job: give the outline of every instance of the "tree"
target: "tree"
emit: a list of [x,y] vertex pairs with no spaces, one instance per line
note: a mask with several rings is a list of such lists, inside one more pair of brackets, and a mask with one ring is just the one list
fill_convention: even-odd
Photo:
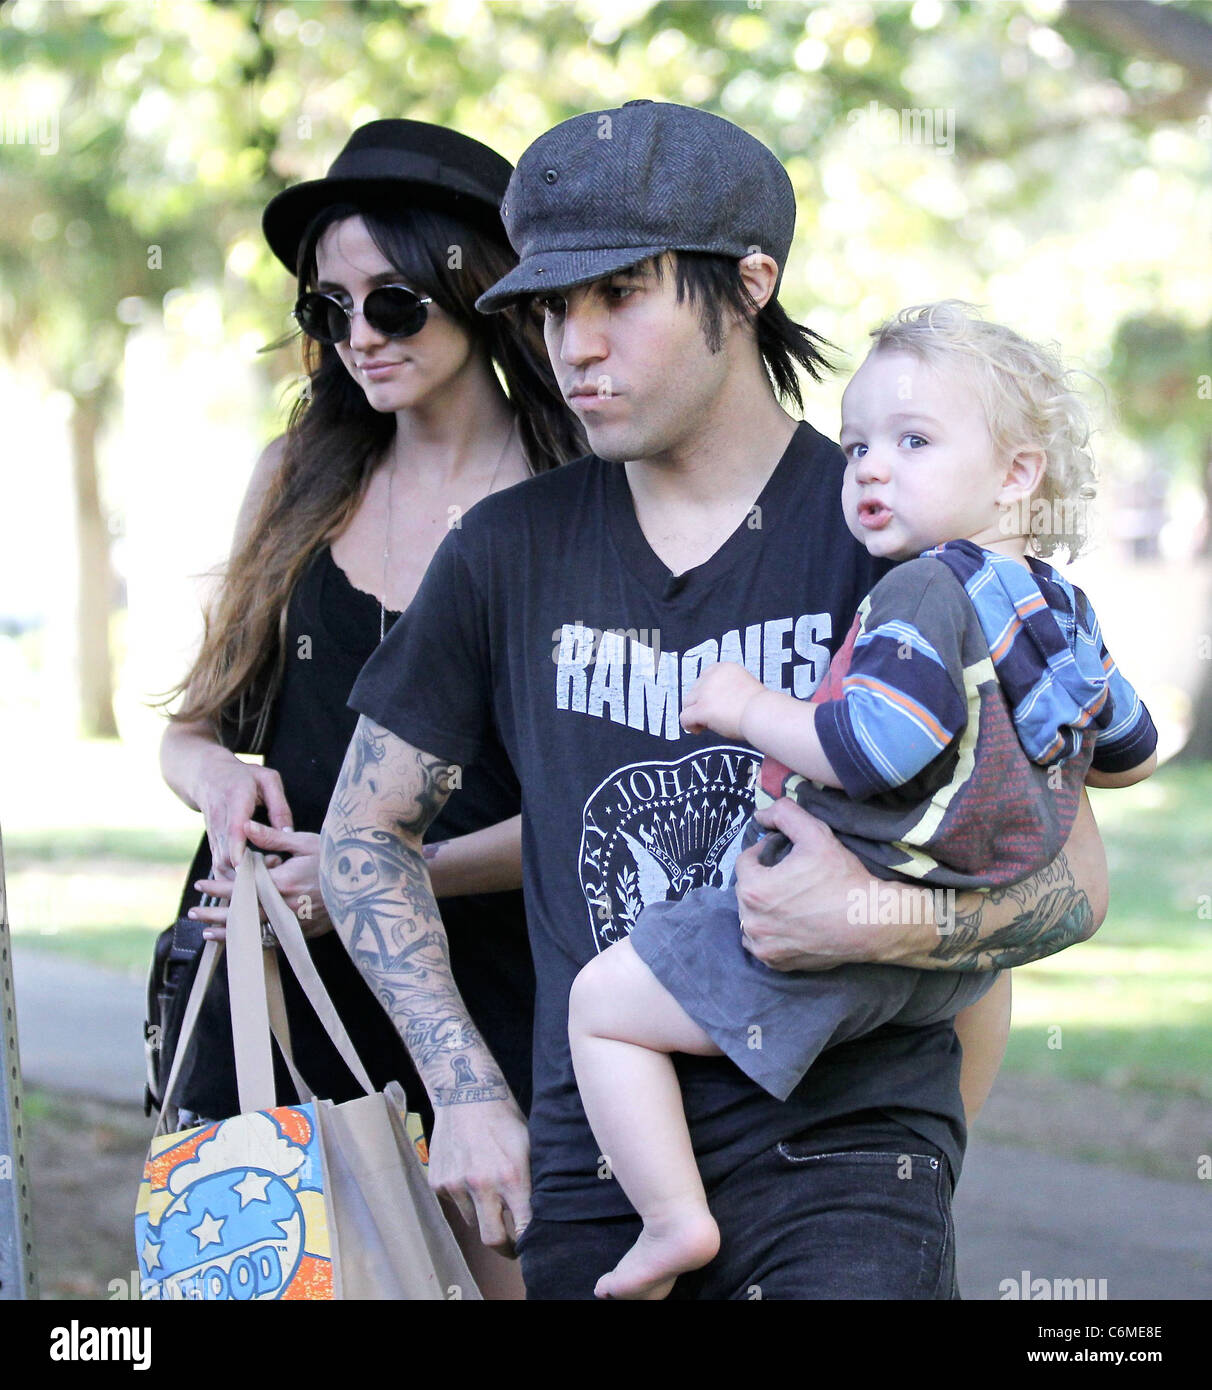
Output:
[[[4,286],[5,350],[72,398],[71,447],[77,547],[77,674],[81,727],[88,736],[116,736],[109,631],[115,588],[110,552],[110,528],[97,467],[97,440],[110,412],[121,397],[121,372],[127,334],[152,302],[199,276],[220,277],[227,248],[220,234],[229,211],[226,188],[176,183],[162,177],[163,155],[154,134],[139,134],[148,121],[151,87],[139,79],[153,55],[162,90],[176,90],[179,126],[203,116],[220,141],[250,172],[264,178],[275,131],[263,123],[218,119],[216,91],[189,93],[187,75],[194,55],[188,34],[167,32],[118,10],[98,14],[79,5],[64,5],[42,15],[45,23],[23,30],[7,24],[0,47],[0,65],[10,97],[5,110],[21,119],[23,139],[4,145],[5,194],[0,210],[0,273]],[[240,82],[256,83],[272,64],[272,50],[254,42],[235,72]],[[258,35],[261,7],[213,21]],[[61,100],[48,111],[30,93],[48,78],[57,79]],[[269,176],[265,197],[282,185]]]
[[[1167,189],[1206,178],[1206,161],[1194,157],[1196,123],[1206,119],[1212,31],[1207,3],[1071,0],[1065,5],[926,1],[870,4],[731,0],[421,3],[405,0],[231,0],[215,5],[175,0],[152,6],[26,0],[0,10],[0,77],[5,111],[33,110],[35,83],[58,83],[64,155],[53,160],[11,143],[0,151],[6,186],[0,205],[0,258],[8,351],[20,350],[80,402],[78,444],[81,510],[93,517],[89,441],[120,394],[120,362],[129,319],[156,312],[168,288],[221,287],[228,327],[279,336],[282,276],[256,232],[261,208],[276,189],[319,172],[356,123],[391,114],[455,125],[515,158],[538,132],[571,115],[644,95],[707,107],[741,123],[773,148],[790,170],[800,208],[796,245],[783,290],[789,308],[840,340],[860,344],[876,313],[908,301],[905,287],[929,284],[1018,307],[1013,261],[1034,243],[1072,247],[1072,307],[1064,336],[1089,349],[1111,340],[1120,318],[1138,317],[1175,272],[1143,249],[1110,294],[1084,266],[1109,204],[1122,205],[1125,181],[1155,162],[1150,143],[1159,131],[1173,136],[1184,152],[1160,170]],[[952,117],[945,155],[917,139],[923,116]],[[1156,306],[1199,332],[1208,309],[1167,302]],[[880,138],[877,118],[919,123],[892,143]],[[284,354],[267,367],[284,377],[298,369]],[[97,570],[87,587],[94,597],[110,591]]]
[[[1195,474],[1204,493],[1206,526],[1202,549],[1206,558],[1212,551],[1212,321],[1194,325],[1172,316],[1149,314],[1123,319],[1116,334],[1111,370],[1124,426],[1137,438],[1177,460],[1177,467]],[[1179,66],[1187,80],[1161,105],[1133,113],[1144,121],[1175,114],[1203,122],[1206,138],[1212,138],[1208,96],[1212,88],[1212,25],[1206,17],[1208,6],[1195,10],[1128,0],[1114,6],[1087,0],[1069,0],[1066,14],[1123,54],[1148,53]],[[1212,662],[1194,697],[1192,725],[1180,758],[1185,761],[1212,761]]]

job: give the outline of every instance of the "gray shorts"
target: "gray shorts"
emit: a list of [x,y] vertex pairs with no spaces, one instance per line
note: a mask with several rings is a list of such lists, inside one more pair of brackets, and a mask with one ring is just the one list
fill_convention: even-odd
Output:
[[629,937],[638,955],[686,1012],[737,1066],[778,1100],[785,1100],[823,1049],[870,1032],[887,1023],[910,1027],[941,1023],[986,994],[1000,972],[928,971],[889,965],[848,964],[824,971],[775,971],[753,957],[742,945],[737,901],[732,887],[692,889],[682,900],[651,904],[641,913]]

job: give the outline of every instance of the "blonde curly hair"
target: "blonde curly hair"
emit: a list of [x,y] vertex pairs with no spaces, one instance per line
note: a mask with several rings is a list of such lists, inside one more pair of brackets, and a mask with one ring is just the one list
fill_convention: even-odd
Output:
[[1032,551],[1040,557],[1050,556],[1063,545],[1073,561],[1089,541],[1088,507],[1095,494],[1096,470],[1088,445],[1093,427],[1087,406],[1075,391],[1074,378],[1089,375],[1065,367],[1057,348],[1028,341],[1007,327],[982,319],[976,306],[950,298],[936,303],[907,307],[872,331],[873,351],[903,351],[934,368],[963,363],[981,402],[996,451],[1013,456],[1021,451],[1044,451],[1047,463],[1038,488],[1025,505],[1022,530]]

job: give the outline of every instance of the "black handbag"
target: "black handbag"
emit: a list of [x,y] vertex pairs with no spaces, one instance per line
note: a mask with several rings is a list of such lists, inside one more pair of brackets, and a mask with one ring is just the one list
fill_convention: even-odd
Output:
[[163,1092],[175,1053],[182,1015],[205,942],[202,935],[205,923],[181,917],[157,936],[147,982],[146,1015],[144,1025],[144,1049],[147,1069],[143,1113],[150,1115],[161,1108]]
[[144,1047],[146,1070],[144,1113],[148,1115],[161,1108],[165,1083],[170,1072],[180,1030],[181,1020],[205,942],[203,935],[206,923],[187,918],[186,911],[196,903],[208,906],[213,900],[197,894],[192,885],[208,869],[209,847],[204,835],[196,853],[178,908],[177,920],[157,936],[147,981],[144,1029]]

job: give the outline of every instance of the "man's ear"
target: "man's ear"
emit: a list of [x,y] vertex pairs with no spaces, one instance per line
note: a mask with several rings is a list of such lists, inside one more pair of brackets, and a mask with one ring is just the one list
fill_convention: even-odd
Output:
[[1043,450],[1019,451],[1010,461],[1005,472],[1003,484],[996,499],[998,504],[1007,506],[1029,500],[1037,490],[1043,478],[1047,462],[1047,455]]
[[773,296],[779,273],[778,264],[772,257],[757,248],[738,260],[742,281],[751,296],[760,307],[764,307]]

